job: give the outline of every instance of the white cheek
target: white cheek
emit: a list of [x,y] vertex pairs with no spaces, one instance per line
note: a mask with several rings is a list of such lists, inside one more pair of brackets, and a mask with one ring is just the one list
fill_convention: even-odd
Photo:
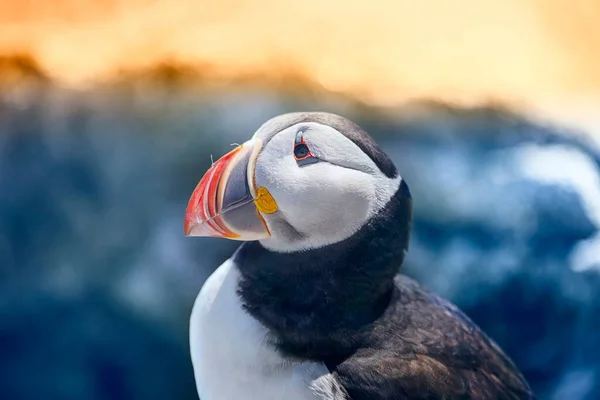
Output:
[[263,153],[258,158],[255,171],[255,182],[257,186],[266,186],[272,194],[290,189],[287,184],[299,179],[296,177],[297,171],[296,172],[297,166],[295,161],[292,156],[283,157],[271,156],[267,153]]
[[[369,193],[374,190],[370,177],[363,173],[353,170],[336,167],[324,163],[304,167],[298,175],[302,175],[299,180],[290,181],[291,188],[281,193],[281,208],[285,215],[286,220],[302,233],[329,237],[338,235],[341,231],[345,232],[357,230],[359,224],[366,219],[370,208],[370,199]],[[301,181],[303,184],[294,184]]]
[[267,187],[279,206],[279,214],[299,232],[310,237],[313,244],[336,241],[357,231],[368,218],[372,207],[376,189],[376,179],[362,172],[329,164],[325,162],[299,167],[293,157],[263,159],[258,163],[255,175],[257,185]]

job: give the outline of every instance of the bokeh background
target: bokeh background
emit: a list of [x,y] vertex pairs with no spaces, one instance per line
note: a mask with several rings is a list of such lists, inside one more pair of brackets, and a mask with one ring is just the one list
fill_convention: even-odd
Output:
[[212,161],[249,137],[266,119],[287,111],[322,110],[343,114],[364,126],[393,158],[411,188],[415,202],[414,234],[404,272],[456,303],[508,352],[542,400],[595,400],[600,398],[600,33],[600,4],[595,0],[499,0],[412,1],[224,0],[220,2],[175,0],[0,0],[0,400],[196,399],[188,346],[188,315],[203,280],[235,250],[236,242],[182,237],[183,213],[190,193]]

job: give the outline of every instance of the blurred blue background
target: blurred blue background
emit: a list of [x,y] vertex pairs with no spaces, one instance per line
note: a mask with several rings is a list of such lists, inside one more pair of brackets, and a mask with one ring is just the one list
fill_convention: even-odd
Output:
[[214,159],[248,138],[266,120],[283,112],[321,109],[338,113],[358,122],[391,156],[412,190],[415,207],[414,231],[404,272],[457,304],[513,358],[541,399],[591,400],[600,398],[600,285],[600,150],[583,132],[534,121],[498,103],[464,109],[432,101],[414,101],[404,107],[378,108],[311,85],[234,85],[206,90],[200,77],[174,67],[163,66],[78,89],[62,87],[44,74],[30,58],[5,59],[4,72],[14,77],[1,83],[0,106],[0,399],[29,400],[112,399],[117,400],[196,399],[188,345],[188,318],[194,300],[205,278],[235,250],[236,242],[182,237],[183,212],[193,188]]

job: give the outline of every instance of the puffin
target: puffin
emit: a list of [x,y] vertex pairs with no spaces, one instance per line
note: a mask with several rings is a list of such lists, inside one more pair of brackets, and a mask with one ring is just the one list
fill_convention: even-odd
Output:
[[399,271],[408,249],[412,217],[412,198],[408,186],[389,157],[363,129],[345,117],[325,112],[299,112],[280,115],[265,122],[250,139],[213,163],[191,194],[184,216],[184,236],[216,237],[242,241],[236,252],[213,272],[203,285],[193,306],[190,321],[190,351],[198,395],[201,400],[272,400],[535,399],[534,393],[513,362],[478,326],[450,302],[425,289]]

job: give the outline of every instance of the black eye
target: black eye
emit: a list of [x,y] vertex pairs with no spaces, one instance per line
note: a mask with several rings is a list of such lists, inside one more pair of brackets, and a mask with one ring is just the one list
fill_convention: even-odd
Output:
[[295,145],[294,150],[294,154],[296,159],[302,159],[306,157],[309,153],[309,150],[305,143],[301,143],[303,144],[299,144]]
[[301,128],[296,135],[294,149],[294,156],[298,165],[299,166],[303,166],[316,163],[320,160],[312,154],[309,148],[304,141],[303,134],[309,128]]

